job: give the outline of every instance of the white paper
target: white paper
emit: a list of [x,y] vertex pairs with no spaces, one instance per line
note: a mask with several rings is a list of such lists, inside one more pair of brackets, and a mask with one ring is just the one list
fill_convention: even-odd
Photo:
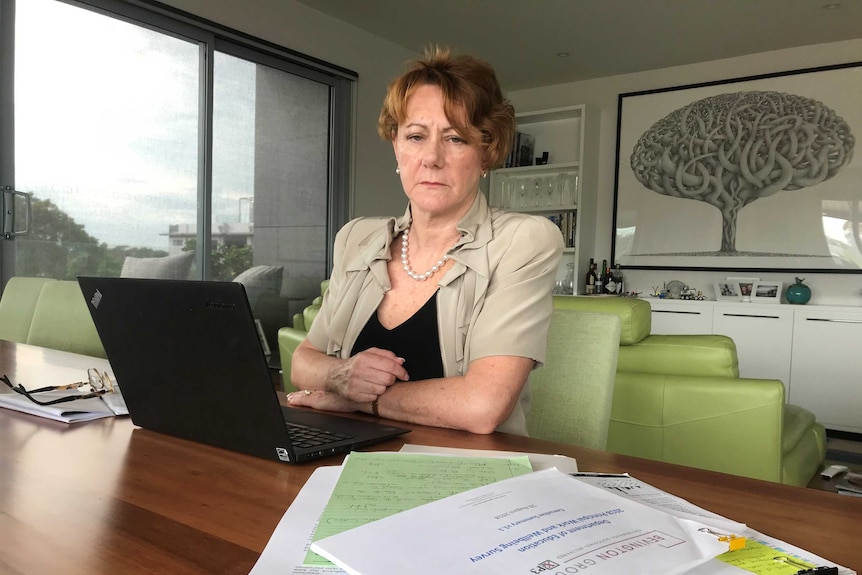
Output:
[[663,491],[626,474],[620,475],[587,474],[582,476],[575,476],[578,480],[614,493],[653,508],[684,518],[704,523],[726,533],[740,534],[747,529],[746,525],[726,518],[692,504],[688,501]]
[[[686,500],[663,491],[628,475],[584,474],[578,480],[594,485],[654,508],[663,510],[679,517],[697,520],[725,533],[732,533],[763,544],[783,553],[789,554],[810,564],[832,566],[836,564],[814,554],[748,528],[745,524],[736,522],[694,505]],[[689,571],[688,575],[751,575],[749,571],[725,563],[717,559],[713,559]],[[855,575],[855,571],[839,566],[839,575]]]
[[728,550],[728,546],[713,535],[699,531],[705,524],[675,517],[578,481],[554,468],[505,480],[415,508],[313,543],[312,550],[328,558],[351,574],[359,575],[407,573],[418,575],[497,573],[529,573],[571,567],[598,575],[629,573],[671,575],[685,572]]
[[346,573],[338,567],[306,566],[302,564],[310,545],[312,536],[325,506],[333,491],[342,470],[341,466],[317,467],[300,491],[278,524],[264,550],[249,575],[337,575]]
[[574,473],[578,471],[576,459],[567,456],[536,453],[528,453],[509,451],[484,450],[442,447],[411,444],[404,444],[399,452],[412,453],[424,453],[440,455],[451,455],[463,457],[492,457],[507,458],[527,455],[533,471],[554,468],[567,473]]
[[[107,373],[115,385],[115,391],[100,398],[94,398],[45,406],[39,406],[25,397],[10,390],[0,383],[4,389],[0,390],[0,407],[6,408],[67,423],[72,423],[120,415],[127,415],[128,411],[109,362],[105,359],[93,357],[57,350],[24,344],[17,344],[15,384],[20,384],[29,389],[58,385],[63,385],[86,380],[88,369],[93,368]],[[49,400],[72,395],[81,395],[77,389],[37,393],[39,400]]]
[[[0,393],[0,407],[6,408],[66,423],[74,423],[118,415],[123,415],[128,413],[121,396],[116,392],[109,395],[116,396],[110,405],[100,397],[78,400],[45,406],[34,403],[24,396],[13,392]],[[37,394],[38,398],[43,401],[47,401],[70,395],[69,390],[59,392],[44,392]],[[74,391],[70,394],[78,393]]]
[[[857,575],[855,571],[836,564],[810,552],[804,550],[779,540],[765,535],[751,529],[747,529],[740,534],[747,538],[768,546],[776,550],[780,554],[786,554],[816,566],[837,566],[839,575]],[[727,564],[718,559],[714,559],[689,571],[686,575],[751,575],[751,571]]]
[[[338,567],[306,566],[302,565],[319,519],[334,489],[342,468],[338,466],[320,468],[315,470],[279,523],[250,575],[347,575],[345,571]],[[702,522],[717,526],[722,525],[727,526],[735,523],[624,474],[609,477],[605,474],[588,474],[599,479],[606,479],[610,481],[595,481],[606,489],[614,489],[621,485],[614,480],[628,478],[644,486],[650,502],[660,507],[667,503],[665,509],[672,513],[692,513],[703,516]],[[834,563],[816,555],[750,529],[744,529],[739,534],[816,565],[834,565]],[[729,565],[717,559],[712,559],[688,572],[688,575],[751,575],[748,571]],[[856,571],[838,565],[840,575],[856,575]],[[638,490],[628,490],[630,499],[643,501]],[[716,523],[712,520],[716,518],[727,523]],[[486,456],[496,453],[480,451]],[[456,450],[460,456],[465,450]]]

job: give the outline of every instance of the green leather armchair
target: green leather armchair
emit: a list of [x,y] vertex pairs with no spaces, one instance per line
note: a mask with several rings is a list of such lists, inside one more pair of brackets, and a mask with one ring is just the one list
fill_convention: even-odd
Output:
[[673,463],[801,486],[806,485],[817,472],[825,457],[825,430],[809,410],[785,403],[784,384],[778,380],[740,378],[735,344],[729,337],[718,335],[651,335],[651,308],[647,300],[609,296],[554,296],[555,307],[618,314],[622,325],[608,442],[609,451]]
[[290,378],[292,355],[299,345],[304,339],[321,306],[323,295],[329,285],[329,280],[323,280],[321,284],[321,295],[314,298],[311,304],[300,313],[294,314],[291,327],[283,327],[279,329],[277,337],[281,362],[283,387],[286,392],[297,390],[292,384]]
[[[825,458],[826,444],[825,430],[809,410],[786,403],[783,383],[778,380],[740,378],[735,344],[731,338],[720,335],[669,335],[651,334],[651,308],[647,300],[610,296],[553,296],[556,308],[615,314],[621,318],[620,342],[607,443],[608,451],[672,463],[800,486],[806,485],[818,471]],[[290,383],[290,357],[304,337],[320,306],[319,301],[294,317],[294,326],[279,329],[279,339],[285,391],[296,389]]]

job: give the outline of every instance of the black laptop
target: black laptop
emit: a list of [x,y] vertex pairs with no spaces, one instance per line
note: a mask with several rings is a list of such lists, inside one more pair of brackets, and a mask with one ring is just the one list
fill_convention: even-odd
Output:
[[239,283],[95,277],[79,277],[78,281],[135,426],[260,457],[293,463],[350,451],[406,433],[406,429],[305,409],[282,407],[279,402],[243,285]]

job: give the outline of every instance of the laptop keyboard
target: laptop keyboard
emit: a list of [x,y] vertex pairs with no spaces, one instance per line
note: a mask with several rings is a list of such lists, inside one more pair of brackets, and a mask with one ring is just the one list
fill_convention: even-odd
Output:
[[290,422],[286,422],[289,435],[294,446],[302,448],[308,448],[339,441],[351,439],[352,436],[336,433],[331,431],[298,424]]

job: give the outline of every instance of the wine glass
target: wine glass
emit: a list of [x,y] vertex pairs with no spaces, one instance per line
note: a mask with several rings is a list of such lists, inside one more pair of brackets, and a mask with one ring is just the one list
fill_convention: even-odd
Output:
[[501,180],[501,204],[503,208],[510,208],[514,207],[514,202],[513,183],[509,181],[506,177]]
[[519,198],[519,203],[518,207],[526,207],[526,182],[523,180],[521,180],[518,188]]
[[553,206],[554,204],[553,197],[555,189],[555,179],[552,175],[545,178],[545,188],[547,196],[547,206]]
[[574,271],[574,263],[567,263],[567,273],[564,280],[564,289],[566,294],[570,295],[574,295],[576,286]]
[[561,175],[562,180],[561,193],[561,204],[567,204],[574,203],[571,201],[572,195],[572,185],[571,178],[570,174],[566,173]]
[[578,187],[579,173],[571,173],[568,177],[570,183],[570,187],[568,199],[569,203],[573,205],[577,204],[578,196]]

